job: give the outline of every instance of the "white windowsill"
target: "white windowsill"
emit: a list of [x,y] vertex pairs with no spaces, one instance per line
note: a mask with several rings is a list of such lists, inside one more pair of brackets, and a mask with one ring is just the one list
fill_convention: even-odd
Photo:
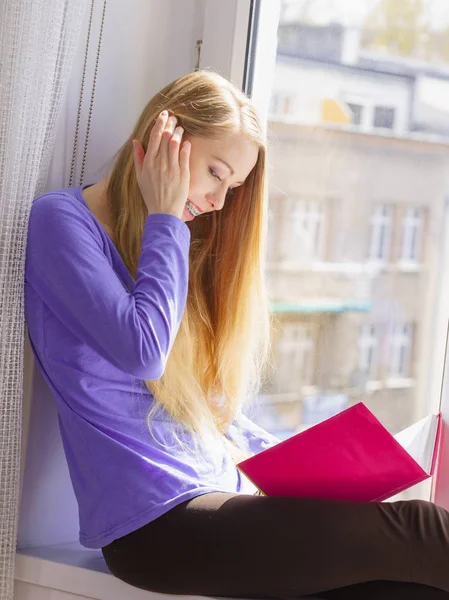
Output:
[[397,377],[399,378],[390,378],[386,379],[385,383],[385,387],[392,389],[407,388],[413,387],[415,384],[415,380],[411,378],[403,378]]
[[394,263],[369,259],[363,262],[326,262],[318,260],[311,260],[308,262],[302,262],[286,259],[267,261],[266,266],[268,271],[274,271],[291,273],[312,272],[327,274],[345,275],[352,276],[360,275],[369,276],[375,276],[382,272],[420,273],[423,269],[422,263],[402,260]]
[[411,261],[407,261],[403,260],[404,261],[399,261],[397,264],[397,270],[400,271],[408,273],[417,273],[421,272],[423,266],[419,263]]
[[385,263],[361,262],[326,262],[319,260],[312,260],[308,262],[302,262],[286,259],[272,261],[267,261],[266,265],[268,270],[272,271],[291,272],[298,272],[311,271],[319,273],[354,276],[355,275],[375,275],[380,269],[379,265],[383,266]]
[[[21,550],[17,552],[15,566],[15,580],[29,584],[39,590],[48,589],[48,598],[54,599],[58,598],[58,592],[77,595],[83,598],[94,600],[147,600],[205,600],[205,596],[164,594],[143,590],[129,585],[115,577],[108,570],[100,550],[92,550],[81,547],[77,544],[67,544],[54,546]],[[39,593],[39,598],[45,597]],[[305,600],[310,597],[301,597]]]
[[[77,544],[67,544],[47,547],[25,549],[17,552],[15,566],[15,579],[33,585],[51,590],[55,590],[78,595],[92,600],[159,600],[166,600],[170,598],[174,600],[205,599],[200,596],[162,594],[143,590],[129,585],[115,577],[109,572],[100,550],[92,550],[81,547]],[[52,599],[57,596],[49,595]]]
[[376,380],[370,380],[366,382],[365,387],[365,391],[370,392],[379,391],[384,388],[384,385],[382,381]]

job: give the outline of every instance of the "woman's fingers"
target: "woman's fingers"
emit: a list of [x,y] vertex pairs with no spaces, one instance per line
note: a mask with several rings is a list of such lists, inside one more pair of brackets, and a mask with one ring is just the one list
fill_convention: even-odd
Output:
[[154,161],[158,155],[160,147],[161,139],[163,133],[165,129],[168,119],[168,111],[164,111],[158,116],[150,134],[149,142],[147,152],[147,156],[149,161]]
[[189,192],[190,176],[190,143],[182,144],[182,138],[184,131],[182,127],[176,127],[177,119],[173,116],[166,119],[162,115],[156,121],[150,134],[146,153],[141,143],[133,139],[134,153],[134,160],[137,180],[141,193],[149,214],[158,213],[165,213],[174,215],[181,219]]
[[171,139],[169,142],[169,164],[171,169],[179,168],[179,153],[182,136],[184,131],[182,127],[177,127],[175,130]]
[[176,118],[171,115],[167,122],[161,138],[159,150],[157,157],[160,163],[168,160],[169,156],[169,146],[176,124]]
[[179,164],[181,171],[182,177],[186,178],[186,179],[190,180],[190,150],[191,146],[189,141],[185,141],[182,145],[179,155]]

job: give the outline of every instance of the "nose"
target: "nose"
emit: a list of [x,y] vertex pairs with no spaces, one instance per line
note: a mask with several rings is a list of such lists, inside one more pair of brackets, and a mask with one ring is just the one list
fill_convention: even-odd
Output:
[[223,186],[218,189],[212,194],[208,198],[208,200],[214,210],[221,210],[223,207],[226,199],[227,191],[227,187]]

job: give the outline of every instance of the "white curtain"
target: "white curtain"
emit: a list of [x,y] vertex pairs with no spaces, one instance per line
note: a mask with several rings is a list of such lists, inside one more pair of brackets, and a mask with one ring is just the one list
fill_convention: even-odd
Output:
[[79,40],[83,19],[89,0],[0,0],[0,440],[0,600],[13,600],[14,570],[17,530],[22,427],[24,318],[23,311],[23,281],[26,235],[29,211],[33,198],[45,191],[54,143],[57,117],[67,88],[73,60]]

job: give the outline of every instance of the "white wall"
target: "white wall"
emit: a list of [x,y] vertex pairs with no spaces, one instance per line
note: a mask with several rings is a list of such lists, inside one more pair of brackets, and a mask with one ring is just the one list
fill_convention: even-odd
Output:
[[[108,166],[101,170],[125,140],[146,103],[159,89],[174,79],[194,69],[196,58],[195,40],[202,37],[203,17],[203,0],[126,0],[109,0],[106,10],[90,131],[84,183],[93,183],[106,173]],[[85,27],[71,79],[66,101],[59,125],[51,172],[48,182],[48,190],[68,185],[70,167],[87,37],[89,14],[86,14]],[[103,3],[98,1],[95,5],[95,16],[92,26],[81,119],[77,166],[77,174],[80,172],[91,94],[102,13]]]
[[[141,111],[150,98],[163,86],[181,75],[194,69],[196,58],[195,40],[202,37],[204,0],[109,0],[106,11],[87,158],[83,183],[94,183],[106,173],[110,159],[127,137]],[[78,541],[78,511],[61,443],[56,409],[47,385],[36,367],[32,370],[33,359],[27,339],[25,345],[25,393],[22,462],[23,469],[18,541],[19,548]],[[89,18],[87,12],[82,39],[75,62],[66,100],[58,123],[57,135],[47,190],[62,188],[68,185],[75,127]],[[85,83],[76,174],[80,172],[84,141],[103,4],[97,3],[92,27],[89,59]],[[77,175],[73,185],[80,185]]]

